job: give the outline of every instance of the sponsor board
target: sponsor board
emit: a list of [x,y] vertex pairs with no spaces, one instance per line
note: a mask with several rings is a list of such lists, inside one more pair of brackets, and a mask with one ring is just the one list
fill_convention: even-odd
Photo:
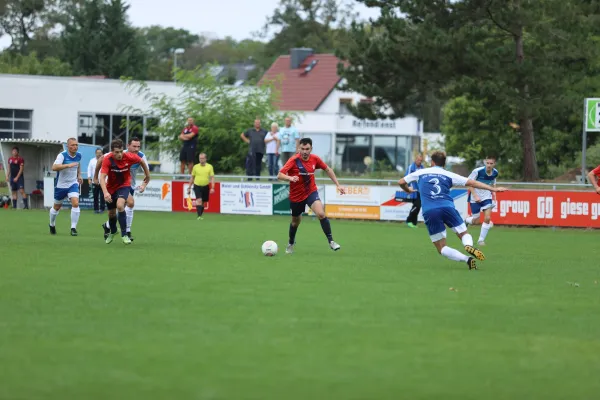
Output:
[[[193,189],[190,195],[193,207],[189,211],[187,203],[189,183],[188,181],[172,181],[172,211],[183,212],[191,212],[196,213],[195,202],[195,195]],[[209,196],[209,202],[205,205],[204,213],[220,213],[220,182],[215,182],[215,192]]]
[[325,206],[326,216],[330,218],[351,219],[359,219],[380,220],[380,206],[340,205],[328,204]]
[[158,211],[172,211],[172,181],[155,180],[151,180],[143,193],[139,193],[139,189],[135,189],[134,197],[135,205],[135,210]]
[[335,185],[325,185],[325,196],[327,204],[362,206],[380,206],[380,187],[376,186],[358,185],[340,185],[344,190],[344,194],[341,194],[337,189]]
[[220,211],[224,214],[241,214],[264,215],[273,215],[273,191],[272,184],[250,183],[229,183],[221,182],[220,205]]

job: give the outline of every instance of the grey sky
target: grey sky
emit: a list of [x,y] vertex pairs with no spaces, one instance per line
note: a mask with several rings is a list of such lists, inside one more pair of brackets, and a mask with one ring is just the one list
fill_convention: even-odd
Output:
[[[237,40],[248,38],[263,25],[267,16],[271,14],[279,2],[278,0],[220,0],[216,1],[202,0],[127,0],[130,5],[129,16],[133,25],[139,27],[153,25],[169,26],[186,29],[193,33],[210,33],[217,37],[230,36]],[[378,11],[366,7],[358,3],[355,8],[362,20],[378,16]],[[4,48],[10,45],[10,38],[3,36],[0,40],[0,48]]]

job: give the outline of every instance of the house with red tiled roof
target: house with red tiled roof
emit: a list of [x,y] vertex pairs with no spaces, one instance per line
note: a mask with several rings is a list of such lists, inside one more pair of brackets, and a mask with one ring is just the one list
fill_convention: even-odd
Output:
[[293,48],[288,55],[281,55],[265,73],[259,82],[259,86],[272,81],[279,94],[277,105],[280,111],[293,112],[299,115],[298,120],[293,123],[303,137],[311,137],[315,153],[339,170],[360,174],[375,166],[384,164],[401,172],[405,171],[412,160],[412,153],[420,150],[420,121],[415,117],[379,120],[361,120],[350,114],[347,104],[355,104],[361,101],[370,101],[365,96],[355,92],[346,92],[339,89],[342,80],[337,71],[338,64],[342,61],[332,54],[316,54],[310,48]]

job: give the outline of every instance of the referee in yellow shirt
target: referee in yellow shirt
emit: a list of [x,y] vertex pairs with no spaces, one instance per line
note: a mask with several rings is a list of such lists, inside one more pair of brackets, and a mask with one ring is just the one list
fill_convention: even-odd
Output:
[[197,164],[193,167],[188,190],[188,196],[191,192],[192,186],[193,184],[194,192],[196,197],[197,219],[202,221],[204,209],[209,200],[209,194],[214,193],[214,170],[212,165],[207,163],[207,157],[205,153],[201,153],[199,156],[199,164]]

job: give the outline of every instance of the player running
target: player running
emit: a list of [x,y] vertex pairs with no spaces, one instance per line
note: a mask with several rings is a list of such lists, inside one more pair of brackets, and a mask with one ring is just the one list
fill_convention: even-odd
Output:
[[131,196],[131,169],[133,165],[140,163],[145,175],[144,181],[139,188],[140,193],[143,193],[150,179],[150,174],[146,163],[141,162],[142,160],[139,155],[123,151],[123,142],[118,139],[111,143],[111,153],[106,154],[102,163],[99,179],[107,205],[109,216],[110,231],[105,241],[108,245],[112,242],[117,232],[117,218],[120,226],[122,239],[123,243],[127,245],[133,243],[127,234],[127,217],[125,211],[126,200]]
[[[491,221],[491,215],[492,211],[495,206],[494,198],[491,191],[471,187],[469,190],[469,199],[472,215],[465,219],[466,225],[476,225],[481,223],[482,225],[478,242],[478,246],[484,246],[486,237],[493,224]],[[485,161],[485,167],[475,168],[467,178],[473,180],[492,186],[496,186],[496,180],[499,174],[495,168],[496,160],[494,157],[487,157]],[[482,223],[480,214],[483,211],[483,221]]]
[[[131,175],[131,184],[130,195],[127,199],[127,203],[125,209],[127,220],[127,235],[132,242],[134,239],[131,234],[131,228],[134,215],[134,204],[135,206],[134,198],[135,188],[137,187],[136,180],[136,174],[138,173],[141,163],[136,163],[130,167]],[[147,166],[148,164],[145,154],[140,150],[141,146],[140,138],[132,137],[129,141],[127,150],[123,153],[130,153],[138,155]],[[109,221],[105,221],[102,225],[104,232],[104,238],[106,239],[110,232],[110,228]],[[96,165],[95,178],[97,177],[102,164],[100,163]],[[94,180],[97,181],[97,178]]]
[[335,251],[339,250],[341,246],[333,240],[331,228],[329,219],[326,217],[324,208],[318,194],[318,190],[315,182],[314,175],[316,169],[321,169],[325,171],[329,177],[334,183],[341,194],[344,194],[344,190],[340,186],[333,170],[326,165],[318,156],[311,154],[312,148],[312,140],[309,138],[302,138],[299,143],[299,153],[291,157],[278,174],[277,179],[290,182],[290,194],[289,196],[292,219],[289,229],[289,241],[286,250],[287,255],[293,253],[295,244],[295,237],[301,220],[302,214],[305,210],[306,206],[310,207],[320,220],[321,226],[327,238],[330,248]]
[[508,189],[501,187],[493,187],[483,183],[457,175],[444,169],[446,162],[446,154],[437,150],[431,157],[432,167],[416,171],[399,180],[399,184],[405,192],[413,191],[408,184],[416,181],[422,198],[423,215],[431,240],[439,253],[450,260],[467,263],[469,269],[477,269],[475,258],[464,255],[459,251],[446,245],[446,225],[452,229],[462,241],[465,251],[479,260],[484,260],[485,256],[482,252],[473,246],[472,236],[467,232],[467,228],[461,216],[455,208],[450,192],[452,186],[467,186],[497,192],[502,192]]
[[54,188],[54,206],[49,210],[50,220],[49,226],[51,235],[56,235],[55,223],[64,199],[68,198],[72,204],[71,213],[71,236],[78,236],[77,228],[76,229],[80,214],[79,202],[80,186],[83,181],[81,174],[81,168],[80,164],[82,156],[78,151],[78,142],[76,138],[69,138],[67,141],[67,151],[61,152],[57,157],[51,169],[57,172]]

